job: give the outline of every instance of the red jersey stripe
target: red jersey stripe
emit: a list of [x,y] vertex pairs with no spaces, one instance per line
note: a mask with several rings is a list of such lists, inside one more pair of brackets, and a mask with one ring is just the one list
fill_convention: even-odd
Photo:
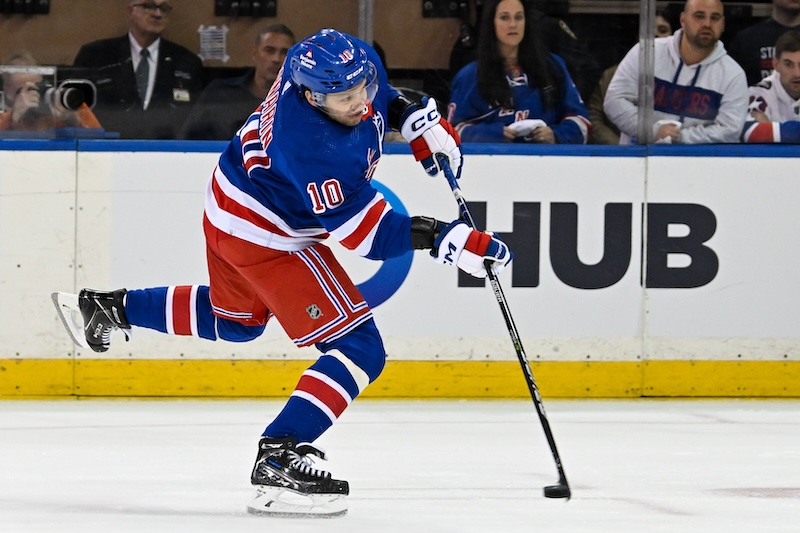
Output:
[[228,197],[221,189],[214,178],[212,184],[213,193],[218,206],[225,212],[252,223],[258,227],[265,229],[270,232],[287,238],[289,235],[280,229],[272,222]]
[[177,335],[192,335],[191,322],[191,298],[192,286],[176,286],[174,289],[172,304],[173,332]]
[[338,418],[347,407],[347,401],[342,397],[340,393],[324,382],[314,377],[304,374],[299,381],[296,390],[305,392],[315,397],[328,407],[333,414]]
[[353,251],[369,234],[381,220],[381,216],[386,206],[386,201],[382,199],[374,204],[368,211],[359,225],[350,235],[341,241],[342,245]]

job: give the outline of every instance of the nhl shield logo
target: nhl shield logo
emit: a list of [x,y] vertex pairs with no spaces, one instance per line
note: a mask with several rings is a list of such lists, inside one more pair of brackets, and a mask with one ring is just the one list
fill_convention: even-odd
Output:
[[306,308],[306,310],[311,319],[315,320],[319,319],[322,315],[322,311],[321,310],[316,304],[312,304]]

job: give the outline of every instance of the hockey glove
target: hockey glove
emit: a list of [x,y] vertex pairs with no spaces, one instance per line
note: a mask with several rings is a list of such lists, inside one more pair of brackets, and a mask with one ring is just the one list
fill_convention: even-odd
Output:
[[440,152],[449,158],[451,167],[456,178],[460,178],[462,162],[461,142],[458,134],[449,122],[444,119],[438,111],[435,98],[422,99],[424,107],[418,108],[412,112],[403,120],[400,130],[402,135],[410,144],[416,160],[421,162],[427,173],[432,176],[438,175],[439,169],[434,156]]
[[464,222],[458,220],[449,224],[436,238],[431,254],[435,261],[442,264],[454,264],[463,271],[477,278],[485,278],[487,273],[484,261],[488,260],[492,262],[492,268],[496,275],[507,265],[511,262],[513,255],[505,243],[491,233],[473,230]]

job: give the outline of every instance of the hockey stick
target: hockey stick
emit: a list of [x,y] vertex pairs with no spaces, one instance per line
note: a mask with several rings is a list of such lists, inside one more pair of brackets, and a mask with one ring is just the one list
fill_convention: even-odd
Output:
[[[544,496],[548,498],[571,498],[571,493],[539,391],[504,294],[497,275],[491,267],[491,261],[486,260],[485,265],[489,281],[504,318],[530,393],[555,462],[559,477],[558,484],[544,487]],[[458,205],[462,219],[471,227],[475,228],[474,220],[463,196],[457,181],[451,170],[447,157],[441,154],[437,154],[437,160],[441,169],[442,169]]]

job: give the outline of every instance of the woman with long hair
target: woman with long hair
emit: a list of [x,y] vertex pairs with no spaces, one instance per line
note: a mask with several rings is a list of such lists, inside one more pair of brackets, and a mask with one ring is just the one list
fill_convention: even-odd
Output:
[[482,16],[477,60],[465,66],[453,79],[448,119],[457,128],[464,142],[508,142],[557,143],[586,143],[591,126],[586,108],[561,58],[548,52],[538,38],[532,17],[528,15],[529,6],[521,0],[489,0],[484,7]]

